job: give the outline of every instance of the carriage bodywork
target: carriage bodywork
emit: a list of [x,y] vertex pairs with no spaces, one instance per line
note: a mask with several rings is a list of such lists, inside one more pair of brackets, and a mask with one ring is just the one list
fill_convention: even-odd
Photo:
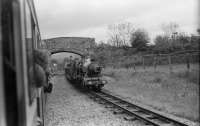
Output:
[[40,31],[38,23],[34,5],[33,0],[0,0],[0,126],[34,126],[38,125],[42,126],[45,125],[43,116],[45,109],[46,94],[44,92],[44,88],[40,86],[38,88],[33,80],[34,76],[34,58],[33,51],[38,48],[41,41]]

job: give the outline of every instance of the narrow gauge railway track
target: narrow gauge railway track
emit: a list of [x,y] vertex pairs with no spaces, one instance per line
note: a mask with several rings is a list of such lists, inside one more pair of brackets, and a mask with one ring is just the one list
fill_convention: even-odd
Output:
[[119,109],[118,110],[118,111],[114,113],[125,113],[127,117],[123,117],[127,120],[139,120],[143,122],[144,122],[145,125],[160,126],[190,126],[186,124],[160,114],[147,109],[131,103],[120,98],[109,93],[107,93],[103,91],[99,92],[94,92],[92,91],[88,94],[90,94],[90,96],[96,100],[100,101],[100,103],[108,105],[110,105],[106,107],[113,108]]

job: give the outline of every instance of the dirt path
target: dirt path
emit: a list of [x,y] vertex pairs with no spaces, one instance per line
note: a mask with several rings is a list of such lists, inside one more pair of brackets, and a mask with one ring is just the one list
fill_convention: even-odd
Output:
[[65,80],[64,76],[58,76],[53,79],[53,80],[55,84],[54,87],[53,92],[48,96],[47,100],[47,104],[45,122],[45,126],[128,126],[135,125],[135,126],[140,125],[132,122],[125,121],[122,116],[117,116],[112,114],[112,112],[105,108],[101,105],[95,102],[89,98],[89,97],[78,91],[70,84]]

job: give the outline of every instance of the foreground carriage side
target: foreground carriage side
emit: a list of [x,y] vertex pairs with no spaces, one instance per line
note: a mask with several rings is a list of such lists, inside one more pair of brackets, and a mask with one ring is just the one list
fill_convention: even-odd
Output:
[[41,41],[41,37],[36,14],[34,4],[32,0],[0,0],[0,125],[3,126],[40,126],[44,125],[44,120],[43,116],[45,109],[46,94],[45,94],[43,86],[39,84],[34,80],[35,76],[35,64],[34,51],[38,48]]

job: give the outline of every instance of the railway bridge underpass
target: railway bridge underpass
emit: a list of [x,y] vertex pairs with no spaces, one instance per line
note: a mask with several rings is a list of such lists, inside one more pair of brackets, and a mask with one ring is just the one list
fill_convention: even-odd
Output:
[[82,56],[80,57],[84,57],[86,53],[82,51],[72,48],[60,48],[56,49],[50,49],[49,51],[51,55],[58,53],[66,52],[68,53],[72,53]]

